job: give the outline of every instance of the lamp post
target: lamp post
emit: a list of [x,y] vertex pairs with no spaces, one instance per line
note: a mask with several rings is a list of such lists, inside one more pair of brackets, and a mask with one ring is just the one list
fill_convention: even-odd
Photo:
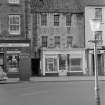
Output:
[[101,20],[99,19],[91,19],[89,20],[91,28],[91,29],[93,33],[94,36],[94,40],[89,41],[93,43],[94,43],[94,62],[95,76],[95,95],[96,101],[96,105],[102,105],[100,103],[100,99],[99,88],[98,77],[98,73],[97,60],[97,42],[100,40],[97,40],[95,32],[96,32],[100,30]]

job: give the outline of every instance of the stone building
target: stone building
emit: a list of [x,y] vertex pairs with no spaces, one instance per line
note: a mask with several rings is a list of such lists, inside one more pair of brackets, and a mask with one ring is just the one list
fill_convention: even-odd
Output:
[[79,4],[79,3],[81,3],[76,0],[31,0],[31,4],[32,22],[33,31],[32,42],[33,55],[32,58],[32,72],[34,75],[38,75],[40,74],[44,76],[51,75],[60,75],[58,76],[65,75],[84,75],[87,73],[85,67],[86,69],[85,56],[85,50],[84,23],[84,12]]
[[19,62],[23,62],[22,60],[26,55],[29,56],[30,54],[30,43],[28,35],[26,32],[27,26],[28,26],[25,16],[26,18],[26,9],[25,0],[0,0],[0,65],[6,73],[7,71],[8,76],[13,76],[15,77],[21,73],[22,73],[21,69],[19,65]]
[[[94,44],[89,42],[89,40],[94,40],[95,35],[96,37],[96,39],[99,40],[101,40],[97,42],[97,64],[98,74],[100,75],[104,75],[105,73],[105,5],[104,7],[105,1],[103,5],[103,3],[99,5],[98,4],[96,5],[90,5],[85,7],[85,42],[86,54],[87,66],[89,75],[94,75],[95,72],[94,67]],[[91,19],[100,19],[102,23],[100,28],[98,31],[97,30],[93,36],[93,34],[90,27],[89,20]]]

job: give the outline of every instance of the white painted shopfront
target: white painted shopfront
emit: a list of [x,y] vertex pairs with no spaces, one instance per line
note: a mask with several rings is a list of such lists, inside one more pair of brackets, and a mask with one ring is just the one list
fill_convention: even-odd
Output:
[[60,76],[64,75],[62,76],[67,75],[85,75],[86,73],[85,55],[85,51],[84,49],[80,49],[64,50],[47,50],[49,49],[45,50],[45,48],[42,52],[41,63],[41,73],[43,76],[52,75],[58,75]]
[[[105,75],[105,50],[98,50],[97,53],[97,63],[98,75],[101,75],[99,76],[104,75]],[[88,61],[88,65],[89,75],[94,75],[95,71],[94,70],[94,51],[92,50],[87,51],[89,52],[88,55],[88,59],[87,57]]]

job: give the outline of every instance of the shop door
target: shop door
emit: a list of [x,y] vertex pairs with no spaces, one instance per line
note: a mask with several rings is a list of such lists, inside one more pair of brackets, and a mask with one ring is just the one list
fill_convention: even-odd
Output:
[[63,54],[59,54],[59,75],[62,76],[67,75],[67,56]]
[[40,59],[32,59],[31,62],[32,75],[33,76],[39,76],[40,68]]
[[[104,75],[104,59],[103,54],[98,54],[97,57],[97,63],[98,75],[101,75],[99,76]],[[92,58],[93,64],[93,75],[95,75],[94,62],[94,53]]]

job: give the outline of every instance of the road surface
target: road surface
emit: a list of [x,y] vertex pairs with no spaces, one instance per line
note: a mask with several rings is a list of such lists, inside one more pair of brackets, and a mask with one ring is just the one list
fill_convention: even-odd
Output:
[[[0,84],[0,105],[97,105],[95,104],[94,89],[94,81],[73,81],[71,82],[28,82],[13,84]],[[105,103],[105,81],[100,81],[100,91],[101,101],[101,105],[104,105]]]

